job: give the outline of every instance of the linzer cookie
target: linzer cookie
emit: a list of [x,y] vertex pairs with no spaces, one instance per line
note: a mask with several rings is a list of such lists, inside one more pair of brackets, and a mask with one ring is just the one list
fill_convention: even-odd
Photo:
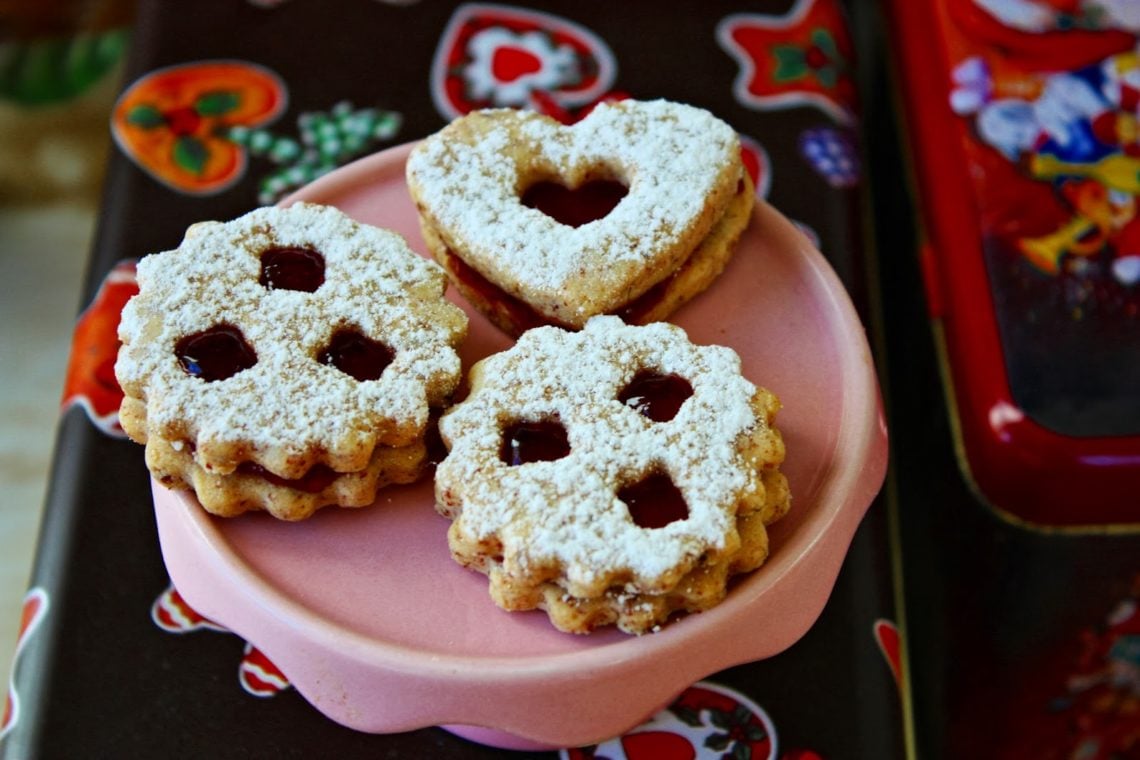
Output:
[[676,308],[709,286],[722,271],[752,213],[753,194],[735,130],[703,109],[666,101],[626,101],[601,104],[579,123],[567,127],[539,113],[502,109],[477,111],[460,118],[416,147],[407,161],[407,183],[419,212],[424,240],[462,294],[500,328],[514,335],[545,323],[577,329],[595,314],[619,314],[628,322],[642,324],[666,318]]
[[139,293],[123,309],[119,330],[121,347],[115,371],[125,394],[119,417],[130,438],[146,445],[146,461],[153,475],[167,486],[192,488],[207,511],[226,516],[263,508],[281,519],[302,519],[324,505],[361,506],[371,503],[381,485],[414,481],[421,474],[426,456],[425,435],[430,409],[445,404],[459,382],[460,361],[455,349],[466,333],[466,317],[443,298],[447,278],[437,265],[414,254],[398,234],[357,223],[334,208],[300,203],[287,208],[262,208],[228,223],[209,222],[192,225],[178,249],[145,257],[138,265]]
[[455,560],[489,576],[491,598],[506,610],[544,609],[557,629],[581,634],[611,623],[632,634],[653,630],[674,613],[704,611],[724,599],[729,577],[758,568],[768,556],[767,526],[785,514],[791,501],[785,478],[778,469],[784,458],[784,441],[772,422],[780,404],[774,395],[741,377],[739,356],[726,347],[693,345],[681,329],[667,323],[630,327],[614,316],[598,316],[577,333],[549,326],[526,331],[513,348],[485,359],[470,369],[471,394],[441,417],[440,432],[449,452],[436,470],[436,509],[453,520],[447,537]]

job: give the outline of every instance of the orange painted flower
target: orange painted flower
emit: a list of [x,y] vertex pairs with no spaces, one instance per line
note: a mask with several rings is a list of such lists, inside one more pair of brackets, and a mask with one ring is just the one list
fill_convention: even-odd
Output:
[[229,132],[235,127],[253,128],[276,119],[286,109],[287,89],[281,79],[263,67],[241,61],[211,61],[179,65],[154,71],[134,82],[119,99],[112,112],[111,129],[117,145],[141,167],[161,182],[180,192],[198,195],[216,193],[230,186],[244,174],[247,159],[246,149],[231,138]]
[[117,331],[121,310],[128,300],[138,292],[135,274],[135,261],[127,260],[119,263],[108,273],[91,303],[79,317],[74,330],[70,357],[65,380],[62,405],[64,410],[74,405],[82,406],[94,424],[101,430],[109,435],[120,437],[124,434],[118,422],[118,411],[123,395],[114,373],[114,366],[119,346]]

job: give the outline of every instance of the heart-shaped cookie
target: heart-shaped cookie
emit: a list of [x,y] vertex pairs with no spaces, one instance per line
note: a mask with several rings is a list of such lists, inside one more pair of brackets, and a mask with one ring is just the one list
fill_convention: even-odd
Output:
[[[463,294],[503,328],[516,333],[541,322],[579,328],[594,314],[620,313],[661,282],[674,283],[686,268],[700,272],[684,281],[684,297],[654,295],[671,309],[708,285],[722,269],[751,214],[751,194],[735,130],[703,109],[662,100],[645,102],[629,100],[602,104],[579,123],[567,127],[539,113],[502,109],[473,111],[416,146],[407,163],[408,186],[419,210],[425,241]],[[640,310],[648,322],[665,316],[641,304]]]

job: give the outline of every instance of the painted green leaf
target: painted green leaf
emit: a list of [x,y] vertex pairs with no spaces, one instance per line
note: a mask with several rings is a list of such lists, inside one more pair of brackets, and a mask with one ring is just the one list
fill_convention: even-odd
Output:
[[812,41],[830,60],[837,61],[841,59],[837,44],[829,31],[823,28],[818,28],[813,30],[810,36]]
[[732,712],[732,724],[739,726],[747,725],[751,718],[751,712],[749,708],[744,705],[737,705]]
[[715,751],[722,751],[728,748],[732,741],[730,735],[722,733],[715,733],[706,737],[703,743],[705,747]]
[[712,710],[709,715],[710,721],[716,727],[724,729],[729,729],[733,726],[731,713],[719,710]]
[[140,104],[131,108],[126,117],[127,122],[143,129],[151,129],[160,126],[166,122],[161,112],[153,106],[148,104]]
[[220,116],[233,110],[240,105],[240,97],[237,93],[229,91],[214,91],[205,93],[196,100],[194,107],[197,113],[202,116]]
[[688,707],[677,707],[671,708],[671,712],[680,720],[688,726],[699,727],[703,724],[698,712]]
[[772,53],[776,60],[776,66],[772,76],[775,81],[782,82],[801,78],[808,72],[804,51],[797,47],[788,45],[773,46]]
[[196,175],[202,174],[208,157],[208,150],[205,144],[197,138],[190,136],[181,136],[176,141],[173,147],[173,159],[178,166],[186,171]]

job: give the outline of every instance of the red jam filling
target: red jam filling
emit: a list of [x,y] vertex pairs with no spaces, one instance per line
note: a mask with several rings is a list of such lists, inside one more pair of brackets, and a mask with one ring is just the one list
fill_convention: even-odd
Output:
[[258,477],[276,486],[289,488],[311,494],[319,493],[332,484],[340,474],[323,464],[314,465],[299,479],[289,479],[283,478],[255,463],[249,462],[244,462],[237,467],[238,472]]
[[500,460],[512,466],[541,461],[553,461],[566,456],[571,452],[566,430],[558,419],[547,420],[514,422],[504,428],[500,452]]
[[377,380],[395,357],[394,350],[382,343],[369,338],[354,329],[343,328],[336,331],[331,338],[329,344],[319,353],[318,358],[320,362],[334,367],[360,381]]
[[653,310],[664,299],[666,291],[676,274],[676,272],[656,284],[639,296],[613,312],[628,324],[638,324],[642,322],[645,316]]
[[627,194],[628,188],[620,182],[609,180],[596,180],[572,189],[556,182],[542,181],[528,187],[521,197],[523,205],[538,210],[562,224],[573,227],[577,227],[602,218],[609,214]]
[[439,464],[447,456],[448,451],[440,432],[438,423],[441,416],[441,409],[429,409],[429,419],[424,438],[427,451],[427,462],[429,466],[433,467]]
[[641,480],[626,486],[619,490],[617,496],[626,505],[635,524],[643,528],[651,529],[663,527],[675,521],[686,519],[689,513],[688,507],[683,495],[665,472],[654,472]]
[[448,249],[446,255],[448,268],[464,286],[474,292],[482,299],[494,305],[496,309],[506,313],[510,322],[521,331],[544,325],[555,325],[569,329],[569,325],[549,318],[543,315],[524,301],[508,294],[487,279]]
[[[545,316],[521,299],[507,293],[482,275],[449,249],[446,253],[446,266],[462,284],[494,308],[506,314],[510,322],[521,331],[544,325],[551,325],[573,330],[567,323]],[[664,300],[667,291],[673,280],[686,264],[682,264],[678,269],[637,297],[610,312],[629,324],[638,324]],[[584,220],[573,226],[604,217],[625,196],[625,186],[613,181],[587,183],[578,193],[600,184],[614,185],[621,190],[621,195],[614,199],[617,189],[603,190],[600,195],[611,194],[610,202],[593,201],[594,212],[576,211],[577,218]],[[556,183],[544,182],[533,186],[523,194],[523,203],[546,213],[564,224],[573,224],[558,217],[559,212],[546,211],[531,195],[539,197],[573,192]],[[737,195],[745,189],[746,184],[741,179],[736,190]]]
[[270,289],[274,289],[313,292],[324,282],[325,260],[319,252],[310,249],[293,247],[279,247],[266,250],[260,256],[261,268],[258,283]]
[[257,361],[256,353],[246,341],[240,329],[234,325],[223,323],[211,327],[206,330],[186,336],[177,341],[174,348],[177,359],[186,373],[209,382],[223,380],[255,365]]
[[[447,267],[465,287],[476,293],[481,299],[493,305],[495,309],[505,312],[510,322],[521,331],[545,325],[552,325],[568,329],[574,329],[567,323],[545,316],[524,301],[507,293],[487,279],[448,249],[447,254]],[[635,323],[643,316],[651,311],[663,298],[670,278],[666,278],[639,297],[614,313],[628,323]]]
[[618,400],[655,422],[667,422],[674,418],[682,405],[694,392],[688,381],[676,374],[663,374],[650,370],[639,371],[628,385],[619,393]]

